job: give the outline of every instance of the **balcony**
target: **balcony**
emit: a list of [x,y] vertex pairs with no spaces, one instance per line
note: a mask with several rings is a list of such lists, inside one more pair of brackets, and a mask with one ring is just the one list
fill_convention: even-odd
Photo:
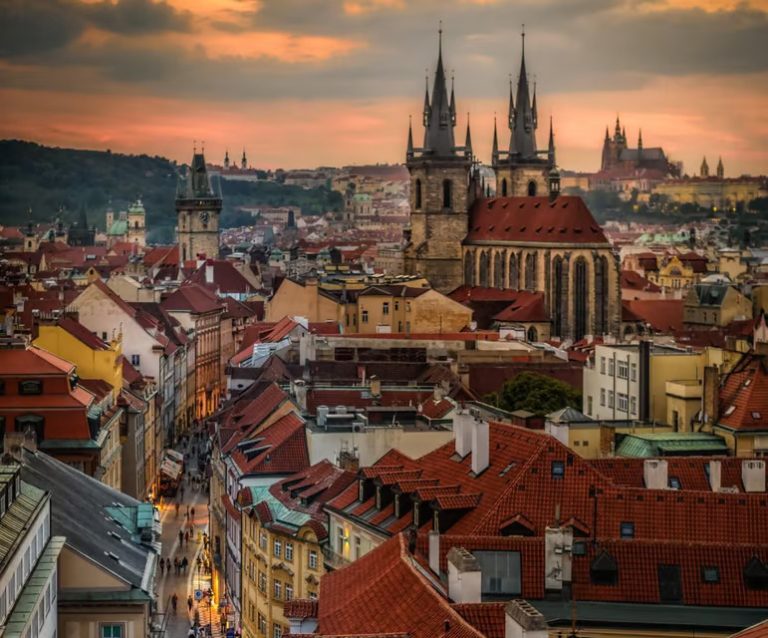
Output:
[[328,569],[336,570],[346,566],[346,565],[350,564],[350,561],[334,551],[330,545],[327,545],[322,548],[324,563]]

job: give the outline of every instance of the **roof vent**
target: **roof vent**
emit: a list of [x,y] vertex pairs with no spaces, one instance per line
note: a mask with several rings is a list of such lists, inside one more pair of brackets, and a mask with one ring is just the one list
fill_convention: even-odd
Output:
[[113,552],[106,552],[105,550],[104,554],[117,562],[121,561],[120,560],[119,556]]
[[533,207],[538,209],[540,206],[540,202],[536,202]]
[[110,530],[108,533],[109,535],[118,540],[122,540],[122,537],[118,534],[115,532]]

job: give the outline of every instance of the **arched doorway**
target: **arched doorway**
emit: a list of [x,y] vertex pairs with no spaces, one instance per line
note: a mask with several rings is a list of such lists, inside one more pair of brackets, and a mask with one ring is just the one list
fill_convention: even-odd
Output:
[[537,192],[537,185],[535,181],[531,180],[528,184],[528,196],[532,196],[530,197],[536,196]]

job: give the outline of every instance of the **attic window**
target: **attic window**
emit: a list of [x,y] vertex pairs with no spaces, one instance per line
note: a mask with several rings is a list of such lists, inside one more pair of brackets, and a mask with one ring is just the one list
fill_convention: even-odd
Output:
[[620,527],[620,538],[634,538],[635,533],[635,529],[634,522],[621,522]]
[[552,233],[554,230],[554,226],[550,226],[547,231],[548,233]]
[[745,380],[743,385],[745,388],[749,386],[751,384],[752,380],[753,379],[749,378]]
[[520,232],[525,232],[527,227],[526,226],[522,226],[520,229]]
[[585,556],[587,552],[586,543],[583,541],[575,541],[572,546],[572,556]]
[[670,489],[680,490],[681,488],[681,483],[679,477],[675,476],[670,476],[668,481],[668,485]]
[[540,233],[543,227],[542,226],[538,226],[540,227],[537,227],[535,231],[536,233]]
[[551,466],[551,472],[552,478],[557,479],[561,479],[564,477],[565,469],[565,465],[563,461],[552,461]]
[[715,584],[720,582],[719,568],[716,566],[701,566],[701,572],[702,582],[709,584]]
[[494,230],[495,226],[491,225],[491,227],[490,225],[488,229],[489,231],[489,232]]
[[758,411],[752,411],[752,413],[751,414],[753,419],[757,420],[761,419],[761,413]]
[[509,232],[511,230],[511,226],[507,226],[506,228],[505,226],[505,232]]
[[735,411],[735,407],[736,406],[732,405],[725,410],[724,414],[725,416],[729,416],[731,414]]
[[534,205],[534,208],[539,208],[540,206],[540,202],[536,202]]
[[504,476],[511,469],[517,464],[514,461],[510,463],[499,473],[499,476]]
[[562,208],[566,208],[568,206],[568,202],[566,201],[562,203]]
[[768,589],[768,569],[762,561],[757,556],[753,556],[751,560],[746,565],[743,573],[746,586],[750,589],[763,590]]

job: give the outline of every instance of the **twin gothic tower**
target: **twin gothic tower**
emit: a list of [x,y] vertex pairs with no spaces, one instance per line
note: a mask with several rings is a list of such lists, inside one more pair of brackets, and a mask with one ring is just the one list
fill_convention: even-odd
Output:
[[508,115],[509,143],[502,150],[494,121],[492,164],[496,179],[496,193],[493,198],[486,193],[473,152],[469,121],[463,146],[455,143],[456,109],[453,86],[448,94],[440,44],[432,95],[426,90],[423,113],[424,137],[422,147],[414,147],[412,129],[409,125],[406,163],[411,179],[410,222],[405,231],[404,267],[406,274],[425,276],[436,290],[447,293],[463,285],[526,291],[521,297],[536,301],[541,311],[527,317],[522,325],[531,339],[580,339],[586,335],[618,335],[621,328],[619,261],[611,245],[583,201],[579,197],[560,196],[560,178],[556,167],[553,128],[550,120],[548,148],[540,151],[537,145],[538,112],[535,90],[530,90],[526,68],[524,46],[516,92],[510,83]]
[[[405,270],[409,274],[422,274],[439,290],[449,290],[462,283],[462,243],[469,230],[468,215],[473,203],[484,195],[472,148],[470,125],[468,120],[464,145],[458,146],[455,141],[456,103],[452,85],[449,98],[442,57],[441,31],[437,64],[431,99],[428,86],[425,93],[423,113],[424,137],[423,147],[414,147],[412,129],[409,124],[406,164],[411,176],[411,208],[410,226],[406,230]],[[551,120],[548,149],[538,150],[536,140],[538,117],[535,87],[531,95],[526,68],[523,33],[523,49],[516,96],[510,81],[508,114],[509,142],[506,149],[499,149],[498,133],[494,122],[492,164],[496,177],[496,194],[503,197],[548,195],[559,193],[559,175],[555,168],[555,147]]]

